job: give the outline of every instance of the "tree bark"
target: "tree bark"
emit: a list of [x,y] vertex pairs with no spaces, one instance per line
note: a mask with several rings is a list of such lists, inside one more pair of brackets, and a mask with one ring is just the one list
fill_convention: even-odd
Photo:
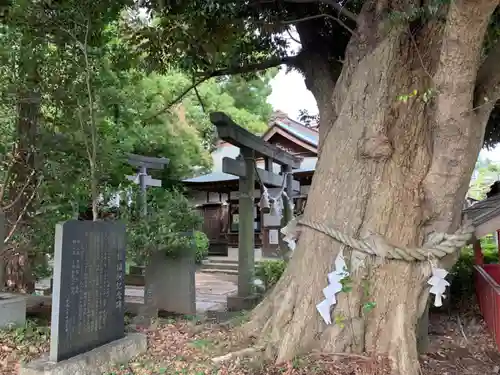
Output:
[[[21,42],[19,54],[17,100],[16,143],[15,157],[12,168],[12,174],[10,182],[9,197],[12,203],[6,213],[9,235],[21,232],[28,226],[38,183],[37,171],[38,167],[36,158],[37,148],[37,135],[41,101],[40,86],[40,81],[36,51],[37,41],[32,34],[24,32]],[[17,249],[7,263],[7,283],[11,289],[17,290],[34,291],[34,281],[31,269],[31,260],[29,256],[29,240],[23,237],[23,243],[7,244]]]
[[[324,103],[320,108],[320,126],[328,129],[321,132],[322,146],[305,212],[305,219],[323,223],[350,236],[361,238],[371,232],[379,233],[390,243],[405,246],[421,246],[431,232],[453,232],[459,227],[462,205],[473,168],[481,146],[486,120],[474,110],[473,101],[477,73],[480,63],[481,47],[488,21],[496,5],[492,0],[470,2],[458,0],[445,9],[446,22],[419,20],[388,27],[387,15],[411,4],[366,2],[358,21],[358,30],[348,46],[342,72],[332,92],[329,107]],[[430,263],[384,260],[359,253],[311,229],[301,227],[300,240],[287,270],[272,292],[253,312],[253,317],[246,327],[248,333],[256,338],[279,363],[314,349],[329,353],[342,352],[386,354],[390,357],[395,375],[415,375],[419,373],[416,332],[419,321],[425,311],[429,295],[427,282],[431,273]],[[348,260],[352,281],[352,291],[338,294],[331,318],[338,323],[326,326],[314,307],[323,299],[322,290],[327,284],[327,273],[331,272],[335,258],[341,250]],[[377,304],[368,313],[363,307],[368,301]],[[451,267],[454,258],[441,263]]]

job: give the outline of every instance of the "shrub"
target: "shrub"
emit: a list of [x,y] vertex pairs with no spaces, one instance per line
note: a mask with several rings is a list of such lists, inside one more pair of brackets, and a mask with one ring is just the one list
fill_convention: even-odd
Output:
[[[460,301],[472,297],[474,294],[474,272],[473,268],[474,264],[474,252],[471,246],[462,249],[459,259],[450,272],[450,296],[453,301]],[[483,252],[485,263],[498,263],[498,251],[494,236],[488,236],[481,239],[481,245]]]
[[203,219],[192,207],[190,203],[182,193],[175,190],[171,191],[160,189],[150,191],[148,202],[148,214],[146,218],[142,218],[137,211],[137,207],[120,211],[121,219],[127,223],[128,245],[128,258],[137,264],[145,264],[152,252],[160,251],[172,258],[178,257],[184,251],[197,251],[196,234],[194,238],[190,234],[200,227]]
[[256,277],[261,280],[264,284],[266,290],[274,286],[278,281],[284,272],[286,268],[287,263],[282,260],[267,260],[259,262],[256,268]]
[[195,241],[196,247],[196,263],[200,263],[206,258],[208,254],[209,244],[209,240],[205,233],[204,233],[200,231],[195,231],[194,234]]

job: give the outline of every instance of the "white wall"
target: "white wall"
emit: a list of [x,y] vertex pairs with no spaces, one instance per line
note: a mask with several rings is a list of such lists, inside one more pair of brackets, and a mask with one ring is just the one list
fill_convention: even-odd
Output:
[[233,145],[225,145],[221,147],[220,147],[213,152],[212,151],[213,167],[212,171],[215,172],[222,172],[222,159],[225,157],[235,158],[239,155],[240,151],[241,150],[237,147]]

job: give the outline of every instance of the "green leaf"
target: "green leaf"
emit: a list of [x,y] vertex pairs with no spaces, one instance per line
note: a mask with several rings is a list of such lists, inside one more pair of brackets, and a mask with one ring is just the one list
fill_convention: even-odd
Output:
[[345,322],[345,317],[343,315],[337,314],[334,317],[334,323],[340,327],[340,328],[344,328],[345,327],[344,320]]
[[376,307],[376,303],[374,302],[368,302],[363,305],[363,310],[365,313],[369,313],[371,311]]

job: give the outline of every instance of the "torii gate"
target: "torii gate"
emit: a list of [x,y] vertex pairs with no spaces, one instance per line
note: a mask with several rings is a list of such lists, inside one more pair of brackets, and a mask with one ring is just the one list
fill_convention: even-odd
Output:
[[[299,191],[300,187],[298,181],[293,180],[292,169],[300,167],[300,159],[293,155],[265,141],[238,125],[229,117],[225,114],[220,112],[210,113],[210,120],[216,126],[219,138],[240,148],[240,154],[243,159],[242,161],[229,158],[223,158],[223,172],[234,175],[239,177],[239,231],[238,268],[238,292],[237,296],[228,297],[228,310],[235,310],[248,309],[253,307],[257,301],[253,293],[253,283],[255,263],[254,245],[254,220],[253,215],[255,202],[254,195],[256,172],[263,185],[278,187],[285,186],[286,195],[292,199],[295,191]],[[291,219],[293,214],[287,201],[284,205],[284,220],[286,224]],[[265,162],[265,169],[257,168],[254,161],[258,158],[263,158]],[[281,165],[281,174],[277,174],[272,171],[273,162]]]

